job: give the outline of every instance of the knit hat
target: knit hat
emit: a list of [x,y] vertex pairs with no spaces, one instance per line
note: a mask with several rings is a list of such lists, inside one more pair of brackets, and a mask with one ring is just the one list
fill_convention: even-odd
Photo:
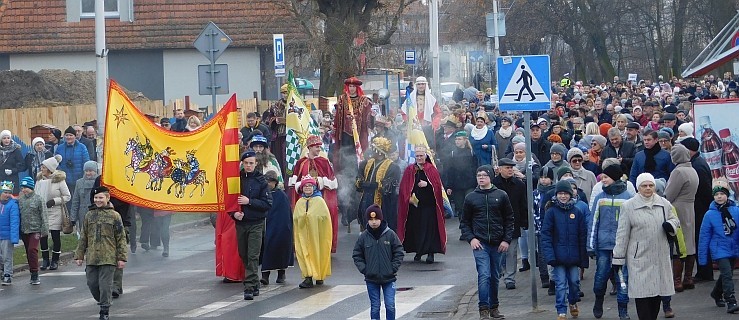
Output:
[[717,179],[713,181],[712,186],[712,195],[716,196],[716,193],[721,192],[722,192],[728,196],[730,195],[728,183],[727,184],[726,180],[721,179]]
[[543,177],[547,177],[553,181],[554,179],[554,172],[551,167],[544,166],[541,170],[541,176]]
[[495,176],[494,173],[494,169],[489,165],[484,165],[477,168],[476,173],[479,172],[485,172],[491,179]]
[[656,133],[658,133],[658,138],[661,139],[671,139],[671,137],[669,133],[667,131],[663,130],[660,130]]
[[382,209],[376,204],[371,204],[365,211],[364,215],[365,221],[369,221],[372,218],[380,220],[384,220]]
[[3,192],[8,192],[12,193],[13,191],[14,186],[13,182],[7,180],[5,181],[0,182],[0,191]]
[[521,142],[514,144],[514,151],[518,150],[522,150],[525,151],[526,148],[526,144],[522,142]]
[[593,135],[592,140],[594,142],[598,143],[601,147],[605,147],[606,143],[606,139],[604,136],[598,135]]
[[666,127],[664,127],[659,130],[662,131],[663,131],[669,134],[670,138],[674,137],[675,136],[675,132],[670,128]]
[[[687,122],[682,124],[678,127],[678,131],[683,133],[687,136],[692,136],[693,134],[694,128],[692,123]],[[0,136],[2,136],[1,133]]]
[[567,161],[570,162],[573,157],[577,157],[584,158],[584,154],[579,148],[573,147],[567,153]]
[[250,149],[241,154],[240,161],[242,161],[247,158],[254,157],[256,156],[256,152],[253,150]]
[[83,167],[83,171],[86,171],[91,170],[97,172],[98,166],[97,162],[93,161],[88,161],[84,163]]
[[30,176],[26,176],[21,180],[20,185],[21,187],[25,187],[33,190],[34,188],[35,190],[35,181]]
[[12,137],[11,131],[9,130],[4,130],[0,131],[0,138],[5,137],[5,136]]
[[564,145],[559,143],[554,143],[550,149],[550,153],[557,153],[564,157],[565,156],[566,156],[568,152]]
[[568,173],[571,174],[572,174],[572,170],[570,167],[566,166],[561,166],[557,171],[557,179],[559,180],[563,178],[561,177]]
[[266,181],[272,181],[277,182],[279,181],[278,178],[277,172],[274,170],[267,170],[263,175]]
[[45,143],[44,139],[40,137],[37,137],[32,140],[31,148],[32,147],[34,147],[37,143],[41,142],[41,143],[45,144]]
[[511,139],[511,143],[515,144],[514,145],[518,143],[522,143],[525,142],[525,137],[523,136],[516,135]]
[[603,173],[613,180],[616,181],[620,180],[621,178],[624,174],[622,169],[620,165],[611,165],[603,169]]
[[557,194],[561,192],[563,192],[568,193],[571,197],[573,196],[573,192],[572,187],[570,182],[562,180],[562,181],[557,182],[555,189]]
[[637,176],[636,185],[638,188],[642,183],[646,182],[650,182],[655,183],[655,179],[653,175],[647,172],[643,173],[641,173],[641,174]]
[[699,150],[700,144],[698,140],[696,138],[692,137],[688,137],[688,138],[683,139],[680,143],[685,146],[688,150],[696,152]]
[[44,160],[41,164],[45,166],[52,173],[57,170],[58,167],[62,160],[62,156],[58,154],[53,157]]
[[62,136],[62,132],[58,129],[54,128],[55,129],[51,129],[51,133],[54,135],[57,140],[60,140]]
[[655,179],[655,191],[658,195],[663,196],[664,196],[664,192],[666,184],[666,180],[663,178],[657,178],[659,179]]
[[607,133],[610,128],[612,128],[612,125],[608,123],[603,123],[599,125],[599,131],[600,135],[604,137],[607,136]]
[[65,135],[68,134],[76,135],[76,130],[71,126],[69,126],[64,132]]
[[256,135],[251,137],[251,141],[249,145],[250,148],[254,146],[255,145],[261,145],[266,148],[268,147],[267,138],[262,135]]

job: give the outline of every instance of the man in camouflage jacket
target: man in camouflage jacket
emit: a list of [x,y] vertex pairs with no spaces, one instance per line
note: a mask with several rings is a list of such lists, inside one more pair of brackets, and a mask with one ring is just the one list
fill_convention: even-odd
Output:
[[79,267],[86,258],[87,284],[93,296],[100,306],[100,319],[107,319],[112,297],[112,292],[114,287],[113,278],[116,267],[124,268],[127,257],[125,233],[120,215],[109,206],[110,196],[107,188],[103,186],[92,189],[94,204],[86,215],[77,249],[75,255],[75,261]]

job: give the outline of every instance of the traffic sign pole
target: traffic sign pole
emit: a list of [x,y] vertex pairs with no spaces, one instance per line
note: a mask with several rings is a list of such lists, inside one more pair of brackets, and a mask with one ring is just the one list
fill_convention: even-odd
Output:
[[218,51],[215,47],[215,44],[217,32],[212,31],[209,33],[210,39],[210,67],[211,65],[210,72],[211,85],[212,105],[212,114],[217,114],[216,106],[217,100],[216,91],[217,87],[215,77],[216,70],[215,69],[215,52]]
[[537,246],[534,215],[533,196],[533,176],[532,172],[533,168],[532,152],[531,147],[531,112],[525,110],[524,115],[524,119],[526,146],[526,159],[527,163],[526,178],[527,205],[528,211],[528,238],[529,262],[531,266],[531,270],[532,274],[531,279],[531,287],[532,309],[536,312],[538,307],[537,288],[536,279],[533,275],[534,270],[537,270],[536,248]]

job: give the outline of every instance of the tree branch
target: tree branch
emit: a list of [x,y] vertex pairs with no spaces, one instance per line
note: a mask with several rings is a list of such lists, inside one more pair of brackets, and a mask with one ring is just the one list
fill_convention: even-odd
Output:
[[379,46],[386,45],[390,44],[391,36],[397,31],[398,27],[398,22],[402,13],[407,6],[411,4],[416,2],[418,0],[400,0],[398,8],[393,16],[392,21],[390,27],[386,30],[384,34],[380,36],[373,36],[368,39],[368,44],[372,46]]

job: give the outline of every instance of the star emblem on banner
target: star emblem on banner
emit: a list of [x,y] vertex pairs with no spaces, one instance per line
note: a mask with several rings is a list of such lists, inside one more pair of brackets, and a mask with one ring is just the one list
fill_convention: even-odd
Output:
[[124,113],[124,107],[122,106],[121,108],[114,113],[114,115],[116,123],[116,128],[117,128],[121,125],[119,124],[124,124],[125,126],[125,121],[129,120],[127,116],[129,115],[126,113]]

